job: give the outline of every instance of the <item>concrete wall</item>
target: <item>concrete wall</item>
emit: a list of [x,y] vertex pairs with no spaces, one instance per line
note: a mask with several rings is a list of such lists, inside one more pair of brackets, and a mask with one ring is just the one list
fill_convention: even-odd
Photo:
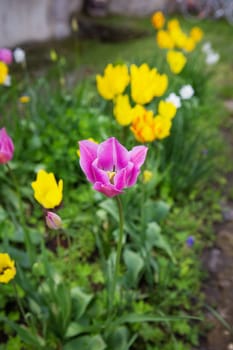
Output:
[[26,41],[31,41],[46,40],[52,37],[63,37],[69,34],[70,30],[68,20],[71,13],[80,10],[82,6],[82,0],[0,0],[0,23],[1,27],[0,34],[0,47],[5,46],[9,47],[14,46]]
[[[0,0],[0,47],[13,47],[25,42],[47,40],[50,38],[61,38],[70,34],[69,18],[72,12],[79,12],[82,8],[84,0]],[[165,0],[106,0],[106,13],[113,14],[130,15],[143,16],[151,13],[156,10],[163,8]]]
[[164,6],[166,1],[164,0],[107,0],[109,1],[108,8],[109,12],[115,14],[132,15],[139,16],[143,16],[148,15],[159,9],[163,9]]

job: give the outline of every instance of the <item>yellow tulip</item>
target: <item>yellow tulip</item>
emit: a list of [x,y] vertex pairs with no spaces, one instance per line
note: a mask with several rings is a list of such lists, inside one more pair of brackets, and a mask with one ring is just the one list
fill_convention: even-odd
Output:
[[168,85],[168,76],[165,74],[161,74],[157,73],[154,84],[154,97],[160,97],[166,92]]
[[130,129],[133,133],[137,141],[142,142],[142,143],[147,142],[151,142],[155,140],[155,122],[153,114],[153,112],[145,109],[143,109],[141,114],[137,115],[133,120]]
[[0,253],[0,283],[7,283],[15,277],[16,271],[15,264],[13,260],[11,260],[10,256],[6,253]]
[[169,32],[164,30],[159,30],[156,37],[157,45],[158,43],[159,48],[164,49],[173,49],[175,44],[173,39]]
[[146,104],[150,102],[153,98],[154,96],[154,87],[156,83],[156,80],[157,72],[156,68],[150,69],[148,65],[148,64],[145,63],[138,67],[137,66],[133,64],[130,68],[131,76],[131,94],[132,98],[136,103],[141,104]]
[[176,51],[172,50],[167,52],[167,61],[169,65],[170,69],[174,74],[178,74],[181,72],[185,65],[187,61],[187,59],[183,53]]
[[155,29],[160,29],[164,26],[165,20],[165,16],[164,18],[163,12],[159,11],[158,11],[154,13],[151,20],[152,21],[152,25],[153,25]]
[[168,30],[171,31],[175,29],[180,29],[180,24],[178,20],[176,19],[171,19],[173,20],[169,20],[167,23]]
[[192,38],[195,42],[196,43],[197,43],[202,40],[204,34],[201,28],[197,26],[196,26],[192,28],[190,32],[191,39]]
[[128,72],[128,69],[126,65],[119,65],[113,66],[112,64],[108,64],[104,71],[104,75],[103,76],[99,75],[96,76],[97,88],[97,89],[99,93],[103,98],[107,100],[111,100],[116,96],[123,93],[123,92],[129,83],[130,79]]
[[47,173],[45,170],[41,169],[37,174],[37,179],[31,184],[34,191],[34,196],[37,201],[45,208],[47,209],[51,209],[57,206],[61,203],[62,199],[63,184],[63,180],[59,180],[58,185],[55,178],[55,177],[53,173]]
[[130,124],[132,120],[132,108],[130,104],[128,95],[118,95],[115,100],[114,103],[113,113],[118,123],[123,126],[126,126]]
[[173,119],[175,116],[177,110],[175,105],[171,102],[167,101],[162,101],[162,99],[159,103],[158,108],[158,112],[160,116],[170,119]]
[[194,40],[192,40],[194,39],[190,37],[188,38],[187,39],[183,47],[184,50],[188,52],[192,52],[195,48],[196,44]]
[[8,67],[5,63],[0,61],[0,85],[3,84],[5,83],[3,82],[5,82],[8,75]]
[[159,115],[158,115],[154,118],[155,124],[155,133],[156,139],[161,139],[165,138],[170,135],[170,131],[172,124],[171,119],[169,118],[163,117]]

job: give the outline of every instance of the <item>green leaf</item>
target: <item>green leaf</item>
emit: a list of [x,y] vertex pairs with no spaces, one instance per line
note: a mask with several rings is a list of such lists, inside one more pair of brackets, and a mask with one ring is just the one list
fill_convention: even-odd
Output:
[[145,243],[149,244],[149,248],[152,246],[156,247],[164,251],[171,259],[174,264],[176,261],[170,246],[161,233],[161,229],[159,225],[155,222],[151,222],[153,223],[149,223],[146,232],[147,242]]
[[154,203],[154,221],[159,222],[165,219],[168,214],[170,210],[170,206],[165,202],[161,200],[160,200]]
[[85,332],[86,328],[86,327],[83,326],[78,323],[74,322],[71,322],[68,327],[65,335],[65,338],[70,338],[78,335],[84,332]]
[[7,319],[5,319],[5,322],[7,322],[11,328],[15,330],[16,332],[25,343],[33,346],[33,349],[36,346],[38,350],[44,348],[46,344],[46,341],[41,337],[37,334],[33,334],[33,333],[32,329],[28,328],[24,327],[26,326],[21,326]]
[[106,349],[106,345],[104,341],[100,335],[97,335],[93,336],[84,336],[74,339],[70,341],[64,346],[63,350],[78,350],[76,349],[85,350],[102,350]]
[[121,326],[113,331],[113,333],[109,336],[108,341],[108,348],[112,350],[127,350],[128,348],[128,344],[129,332],[127,328],[123,326]]
[[127,271],[125,275],[125,280],[128,286],[135,286],[139,278],[140,273],[142,270],[144,266],[144,262],[140,255],[137,253],[128,249],[126,249],[123,255],[124,259],[127,269]]
[[165,322],[181,320],[188,319],[194,319],[198,320],[201,319],[197,317],[183,316],[156,316],[149,314],[137,314],[131,313],[133,314],[128,314],[117,319],[113,324],[115,326],[122,324],[128,323],[132,323],[151,322]]
[[75,314],[76,319],[78,319],[83,315],[86,310],[86,309],[93,297],[93,296],[94,295],[85,293],[78,287],[76,287],[71,290],[71,296],[75,303],[76,315]]
[[105,200],[100,203],[100,207],[102,208],[113,217],[116,221],[117,222],[119,222],[119,218],[117,205],[116,205],[115,201],[111,200],[113,199],[108,199],[106,200]]

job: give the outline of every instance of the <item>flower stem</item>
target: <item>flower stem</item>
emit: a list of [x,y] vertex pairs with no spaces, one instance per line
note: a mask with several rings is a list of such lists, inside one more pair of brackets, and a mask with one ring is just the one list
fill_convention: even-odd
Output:
[[12,281],[14,291],[17,304],[19,308],[20,312],[23,317],[24,320],[27,325],[28,325],[28,322],[26,314],[22,304],[18,293],[17,286],[15,282],[16,281]]
[[123,228],[124,224],[123,213],[122,204],[120,199],[119,196],[116,196],[116,200],[118,208],[119,216],[119,237],[117,245],[117,250],[115,264],[115,268],[113,278],[113,282],[111,300],[111,309],[114,304],[115,300],[115,296],[117,280],[119,276],[120,264],[121,255],[123,244]]

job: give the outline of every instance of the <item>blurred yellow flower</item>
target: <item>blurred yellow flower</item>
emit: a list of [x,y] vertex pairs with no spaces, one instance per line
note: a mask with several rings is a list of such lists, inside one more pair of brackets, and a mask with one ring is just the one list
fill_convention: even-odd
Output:
[[158,108],[158,114],[161,116],[169,119],[173,119],[175,117],[176,113],[177,110],[175,105],[171,102],[167,101],[162,101],[162,99],[159,103]]
[[144,170],[142,176],[143,174],[143,183],[147,183],[150,182],[151,178],[152,180],[153,174],[152,172],[148,170]]
[[5,63],[0,61],[0,86],[2,83],[3,85],[6,80],[8,75],[8,67]]
[[183,49],[188,52],[191,52],[195,49],[196,45],[195,41],[190,37],[188,39],[187,37],[185,44],[184,43]]
[[152,21],[152,25],[153,25],[155,29],[160,29],[164,26],[165,22],[165,18],[163,12],[159,11],[158,11],[154,13],[151,20]]
[[130,124],[132,120],[132,108],[129,101],[129,96],[127,95],[118,95],[115,99],[114,104],[113,113],[118,123],[123,126],[126,126]]
[[[88,138],[87,140],[95,143],[98,144],[98,142],[92,138]],[[77,156],[80,157],[80,151],[78,148],[77,152]]]
[[137,141],[142,142],[142,143],[147,142],[151,142],[155,140],[155,123],[154,116],[152,111],[149,111],[144,108],[143,107],[142,112],[142,113],[137,115],[133,120],[130,129],[133,133]]
[[103,76],[99,75],[96,76],[97,88],[97,89],[99,93],[103,98],[107,100],[111,100],[116,96],[123,93],[123,92],[129,83],[130,79],[127,66],[125,65],[119,65],[113,66],[112,64],[108,64],[104,71],[104,75]]
[[197,43],[202,40],[204,34],[201,28],[197,26],[196,26],[192,28],[190,32],[191,39],[192,38],[195,42],[196,43]]
[[176,19],[171,19],[173,20],[169,20],[167,23],[167,26],[169,31],[173,31],[175,29],[180,29],[180,24],[178,20]]
[[165,74],[161,74],[157,73],[156,76],[154,84],[154,97],[160,97],[166,92],[168,85],[168,76]]
[[34,191],[34,196],[37,201],[45,208],[47,209],[51,209],[57,206],[61,203],[62,199],[63,184],[63,180],[59,180],[58,185],[55,178],[55,177],[53,173],[47,173],[45,170],[41,169],[37,174],[37,179],[31,184]]
[[24,95],[20,97],[19,98],[19,102],[23,104],[28,104],[26,103],[30,102],[30,96]]
[[138,104],[143,105],[149,103],[156,96],[160,96],[164,93],[167,88],[168,83],[168,79],[166,75],[161,75],[157,72],[156,68],[150,69],[147,63],[145,63],[138,67],[134,64],[130,66],[131,76],[131,96],[134,101]]
[[183,53],[176,51],[172,50],[167,52],[167,61],[169,65],[170,69],[174,74],[178,74],[181,72],[185,65],[187,61],[187,59]]
[[11,260],[10,256],[6,253],[0,253],[0,283],[7,283],[15,277],[16,271],[15,264],[13,260]]
[[186,43],[188,37],[187,36],[180,28],[176,28],[171,31],[170,30],[170,34],[174,42],[176,47],[181,48],[183,48]]
[[156,139],[161,139],[165,138],[170,135],[170,131],[172,124],[172,123],[170,118],[163,117],[159,115],[157,115],[154,120],[155,122],[155,133]]
[[159,30],[156,37],[157,45],[158,43],[159,48],[164,49],[173,49],[174,47],[174,41],[172,37],[168,31],[163,30]]

